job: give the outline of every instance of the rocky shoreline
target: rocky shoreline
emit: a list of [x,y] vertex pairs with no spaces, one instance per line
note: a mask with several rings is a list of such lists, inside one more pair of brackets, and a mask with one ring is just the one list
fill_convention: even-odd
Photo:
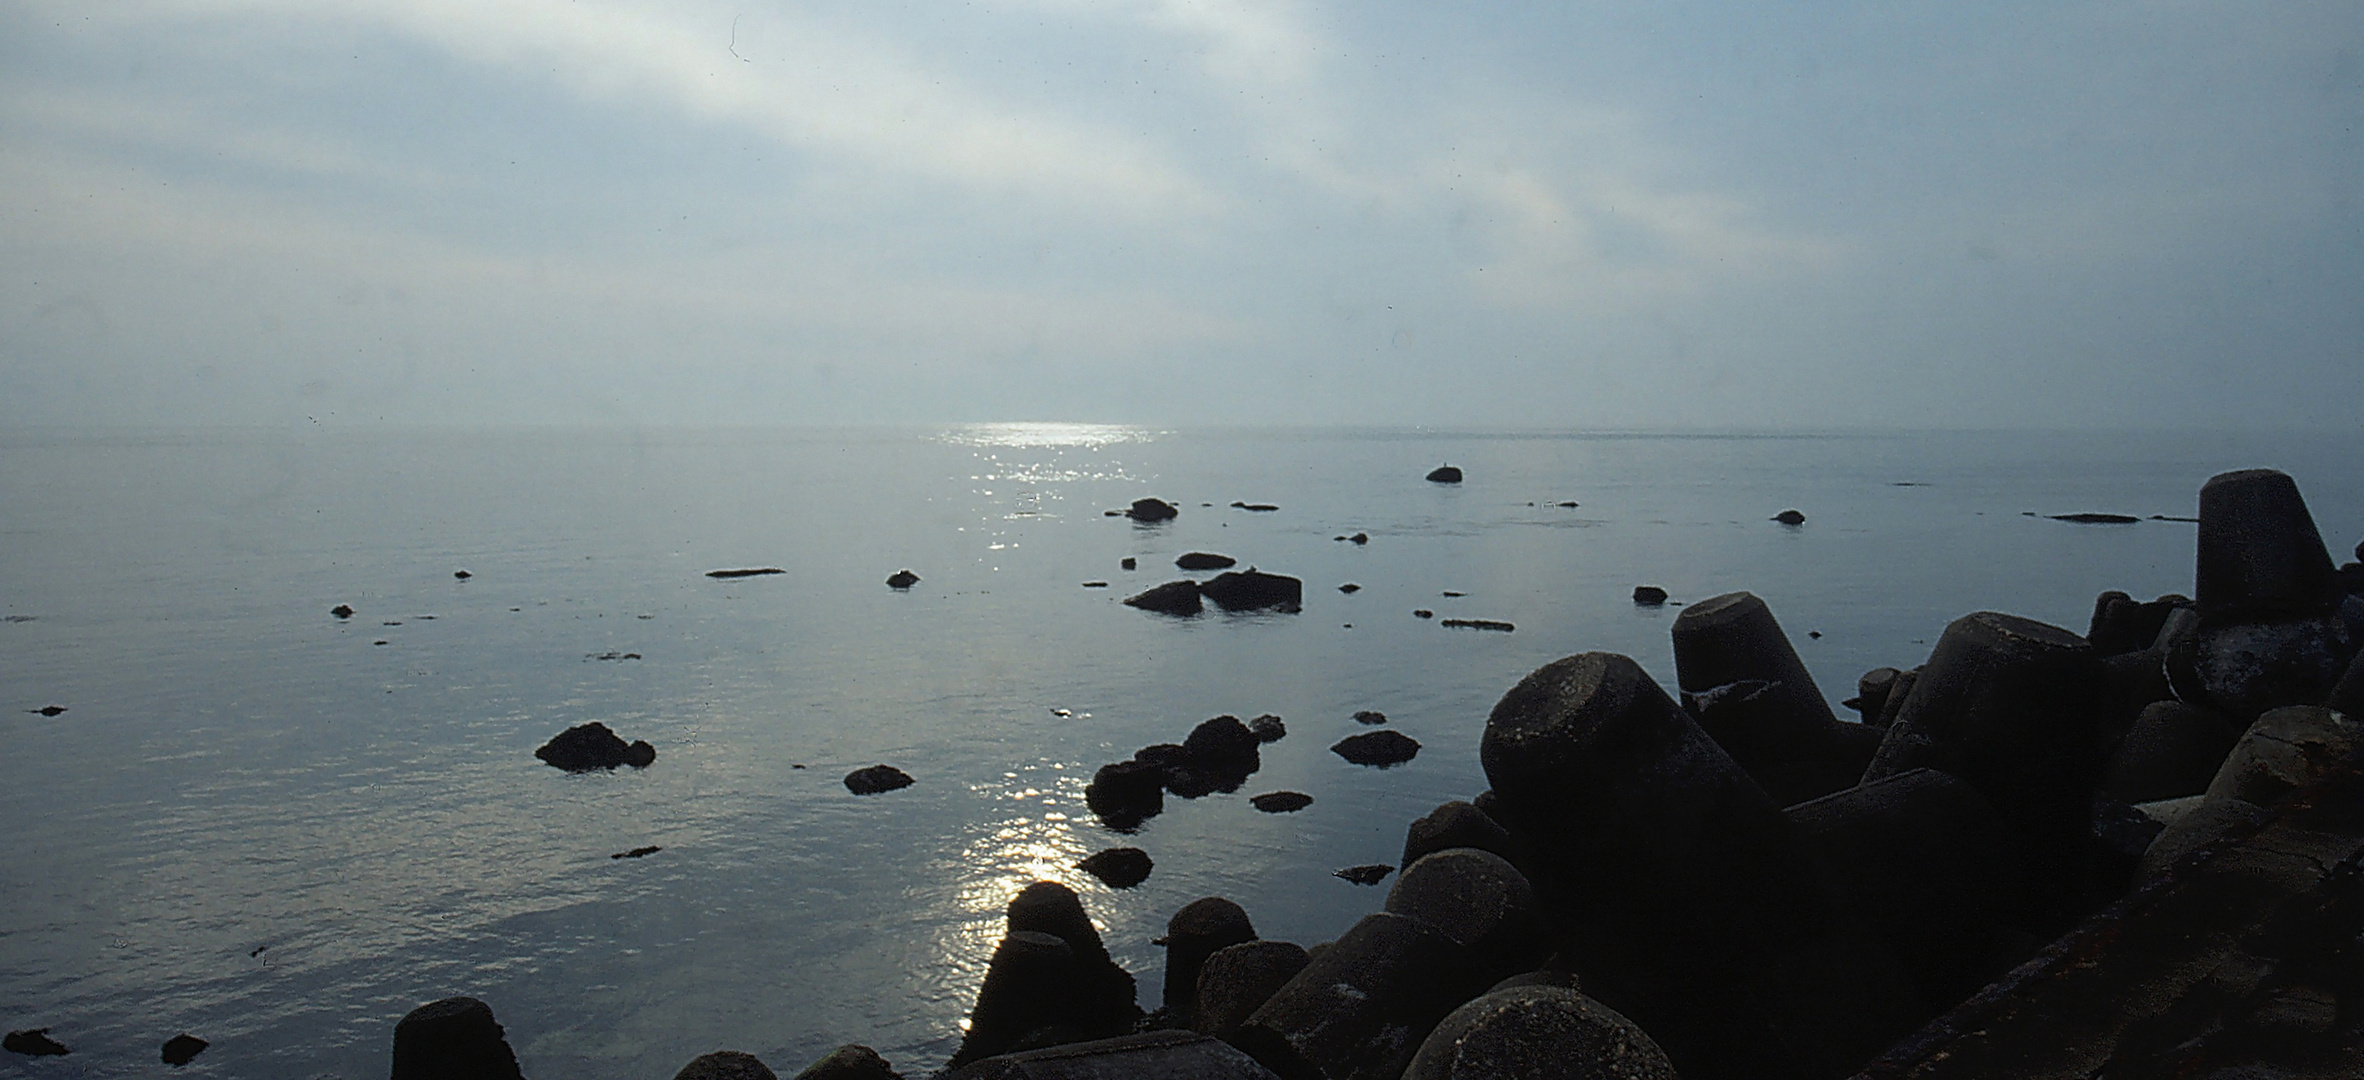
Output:
[[[1398,868],[1383,911],[1313,946],[1259,939],[1248,912],[1220,897],[1194,900],[1167,923],[1163,1008],[1143,1012],[1134,976],[1113,962],[1076,893],[1045,881],[1014,898],[958,1052],[947,1062],[890,1063],[851,1043],[798,1074],[801,1080],[890,1077],[1406,1080],[1585,1077],[1788,1080],[1984,1077],[2352,1077],[2364,1074],[2364,564],[2335,566],[2294,483],[2276,471],[2215,476],[2200,491],[2193,597],[2101,594],[2084,634],[1993,611],[1955,619],[1918,668],[1866,672],[1846,721],[1835,715],[1765,602],[1743,591],[1690,604],[1674,622],[1675,693],[1623,655],[1584,652],[1540,667],[1507,692],[1489,715],[1479,753],[1490,788],[1410,823]],[[1099,774],[1092,809],[1117,829],[1137,827],[1165,790],[1236,789],[1268,732],[1226,717]],[[416,1009],[393,1032],[394,1080],[521,1075],[486,1003],[455,997]],[[725,1050],[688,1062],[677,1080],[776,1077],[754,1056]]]

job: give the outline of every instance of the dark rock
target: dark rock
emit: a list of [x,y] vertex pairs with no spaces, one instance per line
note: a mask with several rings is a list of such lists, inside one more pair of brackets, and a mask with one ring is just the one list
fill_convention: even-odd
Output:
[[907,569],[902,569],[889,577],[886,582],[891,588],[899,590],[906,590],[921,580],[919,576]]
[[1082,582],[1080,587],[1089,588],[1107,588],[1110,583],[1106,581],[1097,580]]
[[674,1080],[777,1080],[776,1074],[758,1058],[753,1055],[737,1051],[717,1051],[696,1057],[675,1074]]
[[1809,845],[1751,779],[1629,657],[1589,652],[1544,666],[1522,680],[1494,707],[1481,743],[1481,762],[1527,859],[1522,863],[1560,937],[1563,954],[1592,988],[1649,1030],[1689,1080],[1776,1076],[1831,1076],[1853,1068],[1927,1017],[1893,958],[1854,925]]
[[1434,614],[1432,610],[1426,609],[1415,609],[1413,613],[1416,618],[1425,619],[1433,618]]
[[210,1045],[208,1041],[182,1032],[163,1043],[160,1051],[161,1061],[165,1064],[176,1067],[188,1064]]
[[1450,590],[1445,590],[1440,592],[1440,596],[1448,598],[1458,598],[1467,596],[1465,592]]
[[1129,571],[1137,569],[1137,559],[1133,557],[1125,557],[1120,560],[1120,565],[1121,569]]
[[1463,481],[1463,474],[1459,468],[1448,465],[1442,465],[1427,474],[1426,479],[1431,482],[1438,483],[1459,483]]
[[1147,878],[1153,869],[1153,862],[1141,848],[1119,847],[1101,851],[1082,860],[1076,866],[1114,888],[1129,888],[1139,884]]
[[1514,1078],[1549,1077],[1553,1080],[1677,1080],[1676,1072],[1665,1053],[1641,1028],[1622,1015],[1572,989],[1547,986],[1525,986],[1492,991],[1460,1006],[1438,1023],[1402,1074],[1402,1080],[1510,1080]]
[[1385,714],[1376,710],[1361,710],[1354,713],[1352,718],[1358,723],[1368,725],[1379,725],[1388,722]]
[[2159,701],[2145,707],[2106,765],[2099,791],[2126,804],[2203,794],[2244,731],[2240,723],[2209,708],[2173,701]]
[[873,1048],[858,1044],[848,1044],[840,1047],[796,1076],[793,1080],[903,1080]]
[[1037,931],[1014,931],[1005,935],[993,954],[970,1015],[970,1025],[948,1066],[952,1068],[1010,1051],[1027,1033],[1068,1019],[1076,1010],[1077,966],[1074,948],[1058,935]]
[[644,767],[654,761],[654,747],[641,740],[628,744],[600,722],[594,721],[567,729],[535,751],[535,756],[553,766],[569,771],[584,771],[628,765]]
[[724,569],[707,572],[706,577],[718,579],[727,579],[786,574],[785,569],[774,567],[734,569]]
[[942,1080],[1278,1080],[1246,1054],[1215,1038],[1183,1031],[1153,1030],[1110,1038],[1025,1050],[986,1059],[942,1076]]
[[1264,573],[1251,567],[1248,571],[1222,573],[1199,587],[1207,598],[1228,611],[1274,609],[1293,612],[1301,609],[1302,583],[1298,578]]
[[1387,897],[1384,910],[1414,919],[1440,931],[1502,971],[1528,970],[1540,964],[1551,952],[1551,935],[1541,916],[1535,894],[1528,880],[1501,856],[1475,848],[1453,848],[1428,854],[1406,866]]
[[2273,618],[2319,614],[2331,606],[2334,570],[2321,536],[2294,482],[2285,473],[2260,469],[2219,474],[2205,483],[2200,491],[2195,592],[2201,612],[2212,624],[2234,618]]
[[1399,1076],[1429,1030],[1452,1009],[1500,977],[1451,938],[1410,918],[1382,913],[1365,917],[1328,947],[1310,954],[1309,964],[1255,1011],[1234,1037],[1234,1044],[1283,1077],[1318,1076],[1336,1080],[1391,1080]]
[[1445,803],[1409,825],[1400,865],[1407,867],[1425,855],[1453,848],[1471,848],[1490,852],[1514,863],[1518,860],[1515,842],[1504,828],[1471,803],[1454,801]]
[[1307,950],[1289,942],[1253,941],[1221,948],[1208,957],[1198,976],[1192,1030],[1222,1038],[1231,1037],[1246,1020],[1284,985],[1308,965]]
[[1350,763],[1368,766],[1389,767],[1411,761],[1419,750],[1421,745],[1417,741],[1394,730],[1383,730],[1349,737],[1333,745],[1330,749]]
[[1787,509],[1769,519],[1785,525],[1794,526],[1802,525],[1806,518],[1800,511],[1793,509]]
[[1104,824],[1119,831],[1130,831],[1162,811],[1165,769],[1137,760],[1102,765],[1085,789],[1086,804]]
[[1189,552],[1177,558],[1176,563],[1178,568],[1188,571],[1215,570],[1224,569],[1236,565],[1237,560],[1231,557],[1219,554],[1203,552]]
[[1254,512],[1270,512],[1279,510],[1278,505],[1265,503],[1249,503],[1236,501],[1231,504],[1232,507]]
[[1441,620],[1439,625],[1448,628],[1462,628],[1504,632],[1514,632],[1515,624],[1505,621],[1481,619],[1448,618]]
[[1361,587],[1357,584],[1350,582],[1339,586],[1340,593],[1351,594],[1360,591]]
[[1993,943],[2013,924],[2023,921],[2027,904],[2015,840],[1987,800],[1968,784],[1937,770],[1917,769],[1787,808],[1783,815],[1810,840],[1868,928],[1894,950],[1923,998],[1941,1008],[1963,999],[1997,975]]
[[1635,604],[1643,606],[1662,606],[1669,598],[1667,591],[1660,587],[1648,585],[1640,585],[1633,588],[1632,599]]
[[633,859],[642,858],[661,851],[661,846],[651,846],[638,847],[611,855],[611,859],[618,860],[629,858]]
[[1246,913],[1235,903],[1219,897],[1205,897],[1182,907],[1169,921],[1163,941],[1167,954],[1162,1004],[1169,1015],[1186,1027],[1195,1021],[1195,990],[1205,962],[1217,950],[1255,940],[1256,934]]
[[1124,600],[1125,605],[1164,614],[1185,616],[1198,614],[1204,609],[1201,600],[1201,588],[1197,583],[1187,580],[1178,580],[1160,585]]
[[2079,512],[2066,514],[2048,515],[2052,520],[2082,524],[2130,524],[2139,523],[2142,519],[2136,516],[2111,513]]
[[0,1041],[0,1049],[29,1056],[61,1056],[70,1054],[70,1049],[46,1035],[49,1028],[41,1028],[8,1032]]
[[1175,506],[1155,498],[1144,498],[1133,502],[1125,515],[1139,522],[1156,522],[1168,520],[1178,517],[1179,511]]
[[396,1026],[392,1056],[391,1080],[522,1080],[516,1059],[488,1005],[471,997],[452,997],[418,1007],[405,1016]]
[[1278,791],[1258,795],[1251,798],[1250,803],[1259,811],[1269,813],[1284,813],[1297,811],[1310,805],[1314,801],[1312,796],[1292,791]]
[[338,619],[350,619],[355,613],[355,609],[346,604],[340,604],[331,609],[331,614]]
[[1136,1004],[1135,978],[1113,962],[1076,893],[1058,882],[1039,881],[1026,886],[1007,906],[1007,925],[1010,932],[1032,931],[1051,934],[1065,941],[1073,952],[1076,989],[1072,996],[1073,1012],[1061,1019],[1104,1037],[1129,1031],[1141,1014]]
[[1183,747],[1194,761],[1203,763],[1241,761],[1255,757],[1259,743],[1257,736],[1235,716],[1224,715],[1209,719],[1194,727],[1183,743]]
[[1367,533],[1358,532],[1346,538],[1350,542],[1358,546],[1366,545],[1370,539]]
[[53,718],[69,711],[67,707],[56,705],[50,705],[27,711],[48,718]]
[[454,572],[454,578],[458,580],[467,580],[473,577],[472,573],[464,569]]
[[2358,655],[2350,661],[2346,671],[2325,700],[2327,706],[2355,720],[2364,721],[2364,651],[2359,651]]
[[1394,868],[1383,864],[1367,864],[1336,870],[1332,875],[1353,884],[1364,886],[1376,885],[1390,874]]
[[882,763],[848,773],[843,782],[850,792],[856,795],[872,795],[896,790],[910,786],[915,782],[911,776],[896,768]]
[[1260,743],[1273,743],[1285,737],[1286,729],[1282,718],[1274,714],[1263,714],[1248,722],[1248,728]]

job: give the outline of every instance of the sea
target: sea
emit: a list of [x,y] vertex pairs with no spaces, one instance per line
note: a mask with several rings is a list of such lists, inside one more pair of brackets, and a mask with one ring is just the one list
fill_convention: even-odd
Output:
[[[211,1043],[179,1076],[380,1078],[398,1018],[421,1003],[463,993],[491,1004],[529,1078],[655,1078],[717,1048],[753,1052],[785,1077],[848,1041],[875,1047],[908,1076],[932,1072],[953,1052],[1012,894],[1037,879],[1069,884],[1155,1008],[1165,919],[1190,900],[1219,894],[1244,905],[1261,936],[1310,944],[1335,937],[1386,897],[1332,871],[1397,859],[1410,820],[1487,788],[1477,749],[1490,708],[1527,671],[1574,652],[1623,652],[1673,690],[1669,627],[1686,603],[1741,589],[1763,597],[1834,704],[1872,667],[1917,665],[1952,618],[1996,609],[2084,631],[2097,592],[2189,593],[2196,491],[2216,471],[2271,466],[2294,476],[2338,560],[2364,535],[2364,434],[2028,431],[1772,434],[1207,428],[1018,423],[866,430],[616,429],[5,432],[0,445],[0,1029],[46,1028],[70,1057],[0,1056],[0,1077],[153,1077],[163,1041],[185,1031]],[[1093,770],[1218,715],[1280,715],[1288,730],[1240,791],[1181,800],[1128,836],[1097,823],[1081,798]],[[1173,617],[1123,606],[1198,550],[1304,580],[1302,611]],[[534,758],[546,739],[590,720],[658,748],[651,767],[569,775]],[[1356,767],[1329,750],[1367,709],[1421,746],[1395,768]],[[1111,889],[1075,865],[1115,845],[1145,849],[1155,869],[1138,887]],[[911,787],[857,797],[842,779],[875,763],[907,771]],[[1107,514],[1148,496],[1181,508],[1163,524]],[[1296,813],[1258,813],[1249,797],[1286,789],[1314,798]],[[2050,514],[2129,514],[2133,524],[2076,524]],[[785,573],[715,580],[709,570],[770,567]],[[1667,606],[1636,605],[1636,585],[1667,589]],[[1443,619],[1499,620],[1513,631],[1445,627]],[[1458,485],[1423,479],[1448,462],[1465,472]]]

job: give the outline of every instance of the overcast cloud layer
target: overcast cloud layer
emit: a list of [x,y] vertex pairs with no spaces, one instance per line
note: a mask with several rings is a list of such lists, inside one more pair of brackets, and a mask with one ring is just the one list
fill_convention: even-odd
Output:
[[1063,419],[1184,424],[1285,422],[1579,427],[2164,425],[2353,427],[2364,374],[2364,13],[2355,3],[1325,5],[1176,0],[1015,0],[997,4],[652,0],[21,0],[0,6],[0,424],[765,423]]

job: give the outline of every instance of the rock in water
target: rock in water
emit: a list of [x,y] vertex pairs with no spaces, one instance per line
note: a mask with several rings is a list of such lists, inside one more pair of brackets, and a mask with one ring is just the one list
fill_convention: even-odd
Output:
[[37,709],[28,711],[47,718],[53,718],[69,711],[67,707],[56,705],[48,705]]
[[907,569],[902,569],[886,579],[886,583],[893,589],[906,590],[921,580],[918,575]]
[[183,1033],[167,1040],[161,1047],[161,1059],[163,1063],[177,1067],[188,1063],[209,1046],[208,1041]]
[[1425,476],[1427,480],[1434,483],[1451,483],[1455,484],[1463,482],[1463,473],[1458,467],[1454,467],[1447,464],[1434,469]]
[[1376,885],[1390,874],[1394,868],[1383,864],[1367,864],[1336,870],[1332,875],[1353,884],[1364,886]]
[[453,576],[458,580],[467,580],[473,577],[472,573],[464,569],[456,571]]
[[675,1075],[674,1080],[777,1080],[776,1074],[758,1058],[753,1055],[737,1051],[718,1051],[696,1057]]
[[1206,597],[1227,611],[1240,611],[1270,609],[1292,612],[1301,610],[1302,582],[1298,578],[1263,573],[1252,568],[1243,572],[1225,572],[1199,587]]
[[1103,850],[1078,862],[1077,867],[1114,888],[1130,888],[1143,882],[1150,874],[1154,865],[1151,859],[1141,848],[1121,847]]
[[2080,512],[2067,514],[2048,515],[2053,520],[2082,524],[2129,524],[2138,523],[2141,519],[2135,516],[2111,513]]
[[1163,614],[1186,616],[1199,614],[1203,610],[1200,585],[1188,580],[1181,580],[1162,584],[1124,600],[1125,605]]
[[1286,729],[1282,718],[1274,714],[1263,714],[1248,722],[1248,727],[1259,743],[1269,743],[1278,741],[1286,736]]
[[1361,710],[1354,713],[1352,717],[1357,723],[1368,725],[1380,725],[1388,722],[1385,713],[1375,710]]
[[1476,629],[1500,632],[1515,632],[1515,624],[1506,621],[1483,619],[1447,618],[1442,620],[1439,625],[1448,628]]
[[1256,795],[1249,800],[1257,811],[1269,813],[1287,813],[1303,809],[1314,801],[1311,795],[1291,791],[1279,791]]
[[621,765],[645,767],[654,761],[654,747],[645,741],[624,742],[602,723],[595,721],[567,729],[537,750],[535,756],[553,766],[570,771],[586,771],[596,769],[611,769]]
[[1087,806],[1109,827],[1121,832],[1128,832],[1138,828],[1143,821],[1162,812],[1165,772],[1161,767],[1138,759],[1103,765],[1086,786],[1085,795]]
[[848,790],[857,795],[872,795],[908,787],[914,783],[913,777],[896,768],[882,763],[850,772],[843,781]]
[[705,576],[716,579],[731,579],[758,576],[780,575],[786,573],[785,569],[774,567],[764,567],[762,568],[726,569],[710,571]]
[[870,1047],[858,1044],[846,1044],[797,1075],[793,1080],[903,1080],[879,1054]]
[[331,609],[331,614],[338,619],[350,619],[355,613],[355,609],[346,604],[340,604]]
[[1349,737],[1333,745],[1331,750],[1351,763],[1368,766],[1389,767],[1413,760],[1421,747],[1417,741],[1394,730],[1383,730]]
[[1124,515],[1140,522],[1155,522],[1168,520],[1178,517],[1179,511],[1175,506],[1155,498],[1145,498],[1134,501]]
[[1649,585],[1642,585],[1634,587],[1631,600],[1638,606],[1662,606],[1668,599],[1669,594],[1663,588]]
[[392,1057],[391,1080],[523,1080],[513,1052],[505,1040],[504,1031],[485,1002],[469,997],[452,997],[421,1006],[404,1017],[396,1027]]
[[70,1053],[70,1049],[47,1035],[48,1027],[34,1029],[13,1031],[0,1038],[0,1049],[29,1056],[62,1056]]
[[1176,563],[1178,568],[1188,571],[1213,570],[1225,569],[1235,565],[1237,560],[1231,557],[1219,554],[1203,552],[1189,552],[1177,558]]
[[1785,525],[1794,526],[1802,525],[1805,521],[1805,517],[1800,511],[1793,509],[1786,509],[1769,520],[1771,520]]

